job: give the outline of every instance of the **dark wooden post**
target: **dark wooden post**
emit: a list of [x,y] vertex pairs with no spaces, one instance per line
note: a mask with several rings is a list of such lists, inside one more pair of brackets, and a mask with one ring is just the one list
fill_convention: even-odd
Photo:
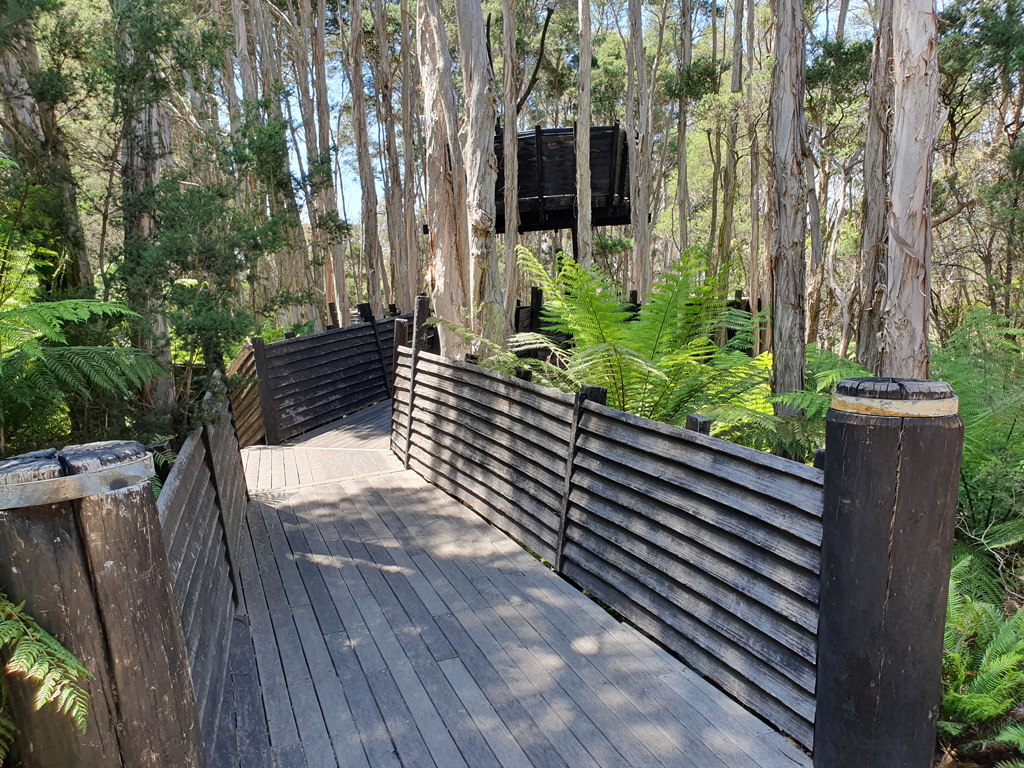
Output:
[[539,332],[541,329],[541,313],[543,306],[543,291],[540,287],[532,286],[531,292],[530,317],[529,332]]
[[275,445],[280,443],[276,409],[273,402],[272,391],[270,385],[266,360],[265,343],[263,337],[251,337],[253,357],[259,382],[259,392],[266,445]]
[[888,379],[847,379],[840,383],[827,418],[814,758],[815,767],[882,766],[889,768],[930,768],[933,760],[939,703],[943,639],[964,427],[951,389],[944,382]]
[[409,322],[405,319],[399,318],[395,320],[394,332],[393,355],[393,370],[397,370],[399,354],[399,348],[406,345],[409,341]]
[[79,733],[67,717],[56,714],[51,704],[37,711],[25,683],[10,678],[10,711],[18,728],[17,743],[25,768],[72,766],[80,768],[113,768],[157,765],[204,766],[204,756],[186,648],[162,536],[158,511],[149,480],[153,473],[152,459],[138,442],[108,442],[29,454],[0,463],[0,583],[14,603],[26,602],[26,611],[79,658],[95,678],[82,683],[91,696],[86,733]]
[[292,339],[296,337],[296,334],[294,330],[288,330],[284,332],[284,338],[287,339]]
[[329,302],[328,306],[330,323],[329,324],[329,328],[335,328],[340,326],[340,318],[338,312],[337,306],[335,302]]
[[389,399],[392,395],[392,383],[388,374],[385,356],[382,343],[380,338],[378,325],[374,317],[370,303],[363,303],[358,305],[358,309],[362,322],[370,324],[374,337],[378,352],[378,357],[385,386]]
[[411,446],[411,439],[413,424],[413,411],[415,395],[415,384],[418,355],[426,340],[426,329],[424,325],[429,315],[430,309],[428,296],[421,295],[416,297],[416,302],[413,321],[411,355],[410,384],[408,404],[408,414],[404,458],[404,468],[409,469],[409,457]]
[[527,382],[531,382],[533,375],[533,371],[529,369],[525,368],[516,368],[514,372],[514,378]]
[[568,512],[578,430],[585,402],[592,402],[605,406],[607,399],[607,392],[605,388],[588,385],[583,385],[577,393],[574,407],[567,452],[563,487],[559,529],[556,545],[556,556],[555,569],[557,573],[562,573],[564,562],[564,549],[566,532],[568,521]]
[[710,435],[710,429],[712,425],[712,419],[698,414],[691,414],[687,416],[685,423],[685,429],[697,432],[704,435]]

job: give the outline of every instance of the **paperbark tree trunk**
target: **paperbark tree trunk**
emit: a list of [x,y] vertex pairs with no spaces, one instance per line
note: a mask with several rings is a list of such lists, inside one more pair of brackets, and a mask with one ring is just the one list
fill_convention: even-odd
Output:
[[[737,102],[730,107],[726,135],[726,160],[723,181],[723,207],[721,228],[718,233],[717,255],[719,268],[723,271],[720,277],[724,282],[722,289],[728,289],[729,270],[732,257],[732,245],[735,202],[738,191],[737,169],[738,159],[739,106]],[[731,93],[735,96],[742,92],[743,79],[742,60],[743,0],[734,0]]]
[[893,0],[878,0],[878,27],[875,37],[869,87],[869,100],[864,159],[864,195],[862,205],[862,234],[859,265],[860,307],[857,341],[857,360],[876,374],[880,369],[880,342],[883,323],[883,306],[886,282],[888,234],[887,229],[889,198],[889,171],[894,83],[891,68],[893,49]]
[[[805,75],[805,25],[802,2],[798,0],[779,0],[777,8],[775,56],[772,76],[770,122],[773,168],[772,321],[773,367],[772,392],[780,393],[803,390],[805,378],[805,276],[806,264],[805,247],[807,222],[806,205],[805,145],[806,125],[804,110]],[[776,412],[782,416],[796,416],[796,412],[788,406],[776,406]]]
[[578,16],[580,44],[579,56],[580,60],[578,82],[578,114],[576,128],[576,182],[578,215],[577,220],[577,240],[580,252],[574,255],[579,263],[587,269],[593,262],[593,242],[591,196],[590,141],[592,115],[592,56],[591,9],[590,0],[578,0]]
[[932,161],[938,121],[937,111],[939,78],[937,59],[937,19],[934,0],[906,0],[894,6],[893,23],[894,114],[892,140],[892,159],[887,278],[879,359],[879,374],[888,377],[928,378],[930,358],[928,331],[930,309]]
[[[756,3],[752,0],[748,4],[747,23],[747,94],[748,122],[747,127],[750,157],[750,208],[751,228],[750,251],[750,276],[749,297],[752,315],[758,314],[761,295],[760,246],[760,215],[761,211],[760,186],[760,152],[758,128],[753,101],[753,84],[755,36]],[[759,327],[753,338],[753,353],[756,357],[762,352]]]
[[375,315],[379,315],[384,307],[382,284],[386,277],[384,273],[383,254],[378,232],[376,181],[370,153],[366,102],[363,84],[364,54],[364,36],[362,24],[362,0],[351,0],[351,27],[350,50],[354,133],[361,190],[361,249],[366,266],[369,302]]
[[478,0],[454,0],[458,23],[460,59],[465,93],[464,146],[464,157],[466,165],[468,226],[471,262],[474,310],[479,311],[479,330],[484,337],[500,344],[504,342],[506,328],[502,287],[503,278],[495,245],[494,229],[497,164],[494,148],[496,117],[496,100],[494,90],[494,78],[488,55],[482,7]]
[[[402,113],[403,165],[404,172],[403,187],[403,204],[406,252],[406,271],[409,279],[408,288],[413,301],[420,290],[421,274],[419,254],[419,238],[417,227],[415,198],[417,181],[416,176],[414,130],[413,126],[415,95],[413,48],[414,44],[411,32],[408,0],[401,0]],[[404,311],[412,311],[415,306],[412,302],[400,308]]]
[[[687,139],[689,96],[681,91],[678,102],[677,133],[677,201],[679,225],[680,256],[689,246],[689,229],[688,225],[689,209]],[[680,75],[687,74],[692,62],[692,0],[683,0],[681,4],[681,34]]]
[[377,39],[378,53],[375,70],[375,78],[380,108],[378,120],[384,131],[384,150],[388,183],[385,189],[386,222],[395,282],[394,286],[396,301],[408,307],[414,307],[414,289],[411,284],[408,266],[404,205],[401,168],[397,146],[392,92],[394,85],[390,60],[387,21],[383,0],[372,0],[372,10]]
[[516,330],[516,304],[519,297],[519,270],[516,249],[519,244],[518,169],[518,119],[517,100],[519,93],[519,81],[516,26],[517,0],[503,0],[502,8],[503,18],[503,161],[505,177],[504,200],[505,226],[505,275],[504,308],[506,325],[514,334]]
[[[445,31],[436,0],[417,0],[417,57],[419,62],[423,97],[423,115],[425,135],[423,162],[425,177],[425,213],[428,224],[434,311],[445,320],[466,325],[471,292],[468,254],[467,219],[465,213],[464,175],[461,149],[457,136],[454,95],[451,82],[452,66]],[[468,350],[458,337],[442,326],[440,330],[441,353],[452,358]]]
[[643,35],[642,0],[628,0],[627,76],[627,104],[626,109],[630,171],[631,221],[634,240],[630,279],[630,286],[642,296],[650,292],[652,273],[649,212],[649,202],[651,173],[649,148],[651,140],[649,105],[652,97],[647,85],[647,65]]

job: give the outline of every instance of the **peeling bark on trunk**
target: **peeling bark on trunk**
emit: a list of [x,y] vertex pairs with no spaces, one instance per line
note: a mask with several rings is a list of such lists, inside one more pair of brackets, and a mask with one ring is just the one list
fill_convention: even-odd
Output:
[[937,19],[933,0],[907,0],[896,5],[893,18],[894,78],[891,190],[887,278],[880,349],[879,372],[882,376],[928,378],[930,357],[928,335],[930,296],[932,158],[936,136],[939,75],[937,61]]
[[650,105],[652,96],[647,84],[647,64],[643,36],[642,0],[628,0],[627,76],[627,101],[626,110],[630,171],[631,220],[634,242],[629,286],[643,296],[650,292],[652,281],[650,207],[651,165],[651,146]]
[[[754,113],[753,92],[756,4],[752,0],[748,5],[746,24],[747,40],[747,70],[748,74],[746,95],[748,104],[747,127],[748,139],[750,146],[750,207],[751,227],[750,250],[750,284],[748,292],[752,314],[757,315],[761,297],[760,242],[760,210],[761,206],[760,191],[760,150],[757,120]],[[754,336],[752,352],[756,356],[761,353],[761,336],[759,328]]]
[[353,0],[351,7],[352,23],[350,45],[354,133],[361,190],[361,249],[366,265],[369,302],[375,315],[380,315],[384,307],[382,284],[384,277],[383,254],[378,232],[376,183],[369,145],[367,112],[363,81],[364,51],[364,35],[362,25],[362,0]]
[[[425,135],[423,162],[425,177],[425,213],[428,223],[434,310],[440,318],[456,323],[467,325],[470,292],[469,250],[467,237],[462,156],[456,130],[454,94],[451,85],[452,66],[445,31],[436,0],[419,0],[417,4],[417,49],[423,93],[423,112]],[[442,326],[440,330],[441,354],[456,358],[468,350],[459,338]]]
[[464,157],[466,165],[468,226],[471,262],[474,310],[479,311],[478,328],[484,337],[500,344],[505,340],[505,320],[501,273],[495,245],[494,229],[497,164],[494,148],[496,116],[496,100],[494,92],[494,79],[489,60],[482,8],[478,0],[454,0],[459,32],[459,46],[465,94]]
[[519,89],[518,57],[516,47],[516,22],[517,0],[503,0],[502,10],[503,16],[503,160],[505,176],[504,202],[505,224],[505,275],[504,308],[506,326],[512,333],[516,331],[516,311],[520,280],[516,249],[519,243],[518,172],[518,121],[517,100]]
[[875,38],[869,88],[869,100],[864,159],[864,195],[862,207],[862,234],[859,269],[860,281],[860,310],[857,349],[857,360],[876,374],[880,369],[880,342],[883,318],[883,304],[886,281],[887,222],[889,199],[889,159],[894,85],[891,72],[893,7],[892,0],[878,0],[878,28]]
[[[687,156],[688,95],[681,93],[679,98],[677,122],[677,203],[679,219],[679,240],[680,256],[689,246],[688,218],[689,214],[689,202]],[[692,0],[684,0],[681,4],[681,34],[680,75],[687,71],[692,63]]]
[[578,115],[576,127],[576,182],[578,215],[577,222],[577,240],[580,252],[574,255],[579,263],[586,269],[593,264],[593,242],[591,196],[590,141],[592,114],[592,60],[591,7],[590,0],[579,0],[578,7],[580,46],[579,55],[580,59],[578,83]]
[[[722,288],[728,289],[729,270],[732,257],[732,245],[735,202],[738,191],[737,167],[738,161],[739,106],[736,104],[731,107],[726,131],[726,161],[723,182],[724,193],[722,223],[718,235],[717,255],[719,268],[724,273],[720,276],[724,281]],[[731,93],[735,95],[741,93],[743,80],[742,59],[743,0],[734,0]]]
[[[779,393],[803,390],[805,377],[805,276],[806,264],[805,249],[807,216],[804,96],[805,86],[805,26],[802,3],[797,0],[779,0],[777,8],[775,58],[772,79],[770,121],[773,169],[772,316],[773,371],[772,392]],[[776,406],[780,416],[795,416],[795,412],[787,406]]]
[[[419,238],[417,227],[415,198],[416,190],[416,172],[413,134],[414,100],[415,92],[413,52],[413,42],[410,26],[410,19],[408,0],[401,0],[402,68],[402,127],[404,178],[403,183],[403,205],[406,249],[406,270],[409,277],[408,289],[411,293],[413,303],[420,289],[421,273],[419,254]],[[414,303],[400,307],[404,311],[413,311]]]

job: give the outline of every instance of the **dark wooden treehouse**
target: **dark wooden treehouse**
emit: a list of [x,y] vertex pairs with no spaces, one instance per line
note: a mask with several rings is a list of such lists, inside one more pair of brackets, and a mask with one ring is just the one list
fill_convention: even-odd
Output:
[[[542,129],[538,126],[532,131],[520,133],[518,139],[519,232],[527,232],[572,229],[574,244],[579,230],[576,185],[575,128]],[[591,127],[590,151],[592,210],[593,226],[626,225],[630,223],[629,170],[626,133],[619,125]],[[504,203],[505,176],[502,146],[503,137],[500,127],[494,141],[499,168],[496,189],[496,231],[503,234],[506,230]]]

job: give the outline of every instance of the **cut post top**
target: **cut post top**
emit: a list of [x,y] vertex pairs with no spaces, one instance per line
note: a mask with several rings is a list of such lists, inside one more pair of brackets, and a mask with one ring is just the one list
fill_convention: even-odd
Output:
[[845,379],[839,383],[833,396],[831,408],[835,411],[872,416],[881,416],[901,418],[919,418],[953,416],[958,414],[958,400],[949,384],[941,381],[909,379],[856,377]]

